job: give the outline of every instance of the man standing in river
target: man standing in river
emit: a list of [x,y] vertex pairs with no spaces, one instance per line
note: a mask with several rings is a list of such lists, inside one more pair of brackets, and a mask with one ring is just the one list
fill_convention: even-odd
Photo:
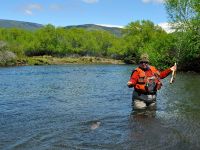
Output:
[[132,73],[130,79],[127,84],[129,88],[134,87],[133,96],[132,94],[133,105],[134,109],[144,109],[148,107],[153,108],[156,106],[156,98],[157,90],[159,90],[161,88],[162,84],[161,79],[162,79],[168,76],[172,71],[176,71],[176,66],[174,66],[165,70],[161,72],[158,71],[154,66],[150,66],[149,63],[149,58],[147,53],[141,55],[139,65]]

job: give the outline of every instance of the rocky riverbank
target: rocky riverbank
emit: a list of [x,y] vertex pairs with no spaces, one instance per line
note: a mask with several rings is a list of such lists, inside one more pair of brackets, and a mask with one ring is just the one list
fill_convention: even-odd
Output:
[[123,64],[125,63],[121,60],[117,60],[108,58],[86,56],[82,57],[61,57],[43,56],[36,56],[32,57],[28,57],[19,59],[17,59],[16,64],[16,66],[29,65],[52,65],[69,64]]

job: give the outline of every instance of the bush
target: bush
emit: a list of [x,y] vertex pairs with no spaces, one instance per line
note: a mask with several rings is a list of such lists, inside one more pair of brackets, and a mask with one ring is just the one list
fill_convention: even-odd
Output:
[[15,54],[13,52],[9,51],[7,45],[4,41],[0,41],[0,66],[8,66],[15,65],[16,63],[16,58],[17,58]]

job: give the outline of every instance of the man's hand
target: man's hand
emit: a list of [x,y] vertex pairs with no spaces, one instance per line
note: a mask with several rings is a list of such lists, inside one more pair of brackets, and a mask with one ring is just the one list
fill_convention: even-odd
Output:
[[172,72],[175,72],[177,70],[177,66],[175,65],[170,68]]
[[133,83],[129,81],[127,83],[128,88],[129,87],[133,87]]

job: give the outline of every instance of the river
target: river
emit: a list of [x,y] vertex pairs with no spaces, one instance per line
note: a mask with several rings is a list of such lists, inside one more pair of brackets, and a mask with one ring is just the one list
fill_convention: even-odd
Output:
[[132,109],[131,102],[132,89],[128,88],[126,84],[134,66],[126,65],[77,65],[37,66],[9,67],[10,68],[0,68],[0,149],[8,150],[13,149],[75,149],[91,150],[98,149],[143,149],[147,150],[162,149],[200,149],[200,75],[195,73],[178,73],[174,84],[169,84],[170,77],[163,79],[163,88],[158,92],[157,105],[157,111],[146,111],[141,113],[137,113]]

